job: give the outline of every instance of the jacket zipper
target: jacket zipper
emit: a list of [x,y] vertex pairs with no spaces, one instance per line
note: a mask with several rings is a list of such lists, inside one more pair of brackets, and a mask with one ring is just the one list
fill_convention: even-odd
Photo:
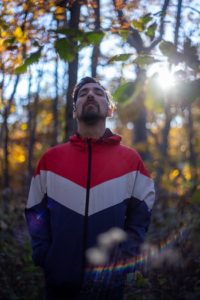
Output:
[[92,148],[91,139],[87,139],[88,151],[88,166],[87,179],[86,196],[85,210],[84,225],[83,243],[83,277],[84,275],[84,271],[86,263],[85,253],[87,248],[88,232],[88,221],[89,203],[90,193],[91,175],[91,170],[92,152]]

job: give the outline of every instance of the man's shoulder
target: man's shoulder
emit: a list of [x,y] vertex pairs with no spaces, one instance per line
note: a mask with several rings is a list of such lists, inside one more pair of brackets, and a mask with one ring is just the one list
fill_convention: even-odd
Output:
[[60,155],[64,152],[67,151],[67,150],[69,146],[69,142],[67,142],[65,143],[59,144],[51,147],[44,153],[43,157],[47,157],[51,156]]
[[128,155],[136,157],[139,159],[141,158],[140,155],[134,147],[131,147],[126,145],[122,143],[119,145],[119,146],[122,152]]

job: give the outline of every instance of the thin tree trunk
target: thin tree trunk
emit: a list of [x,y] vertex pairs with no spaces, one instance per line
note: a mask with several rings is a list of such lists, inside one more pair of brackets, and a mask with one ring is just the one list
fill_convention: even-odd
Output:
[[36,138],[36,124],[38,109],[39,98],[40,90],[40,86],[42,74],[42,72],[39,72],[38,80],[37,91],[36,95],[34,96],[34,100],[32,104],[31,101],[31,77],[29,80],[29,95],[28,114],[28,130],[29,134],[28,149],[28,181],[27,186],[29,186],[31,178],[33,174],[33,162],[34,150],[34,146]]
[[175,34],[174,43],[177,48],[178,43],[179,33],[179,32],[181,21],[181,14],[182,4],[182,0],[178,0],[177,12],[176,23],[175,30]]
[[[98,61],[100,54],[100,46],[98,45],[93,47],[92,58],[92,63],[91,68],[92,72],[92,77],[96,77],[97,75],[97,71]],[[94,8],[95,20],[95,31],[99,31],[100,29],[100,1],[98,0],[96,0],[96,7]]]
[[165,125],[162,131],[162,143],[160,145],[160,151],[162,155],[163,158],[167,158],[168,154],[168,140],[170,128],[170,124],[172,119],[172,115],[171,115],[169,103],[165,99],[165,110],[164,108],[165,116]]
[[[73,89],[76,83],[77,83],[78,63],[78,53],[76,53],[74,61],[70,62],[68,66],[68,73],[69,75],[68,79],[68,83],[67,96],[66,94],[67,100],[65,112],[65,140],[68,140],[70,136],[75,132],[76,126],[75,122],[73,118],[73,100],[72,95]],[[78,29],[79,28],[80,10],[80,5],[78,1],[75,1],[70,9],[71,11],[70,19],[69,23],[69,27],[74,29]],[[76,46],[78,42],[74,42],[74,46]]]
[[13,87],[13,90],[8,100],[8,104],[5,107],[3,114],[3,125],[1,129],[2,131],[1,133],[3,137],[2,139],[3,143],[3,158],[4,156],[3,172],[4,176],[3,185],[4,188],[9,188],[10,186],[9,164],[9,134],[8,119],[13,102],[14,98],[17,88],[19,80],[19,76],[17,76]]
[[58,96],[59,98],[58,93],[58,57],[56,57],[55,66],[55,97],[53,101],[53,134],[52,145],[56,145],[58,141]]
[[148,160],[150,156],[147,145],[147,130],[146,126],[147,120],[147,113],[144,101],[145,101],[144,95],[145,95],[142,87],[144,84],[146,75],[144,71],[139,68],[138,69],[138,75],[137,79],[141,87],[140,95],[137,99],[138,104],[137,102],[138,111],[136,119],[132,122],[134,123],[133,134],[134,140],[133,138],[133,143],[137,145],[138,144],[142,144],[143,148],[139,151],[141,156],[144,160]]
[[3,172],[4,176],[4,180],[3,184],[4,188],[6,188],[10,186],[9,166],[9,149],[8,151],[9,144],[9,136],[8,119],[8,110],[6,106],[4,113],[3,128],[4,133],[3,131],[3,150],[4,164],[4,168]]
[[195,186],[197,183],[197,159],[196,154],[194,148],[194,134],[193,123],[192,112],[192,108],[190,104],[189,103],[188,110],[188,132],[189,150],[189,159],[191,172],[194,183]]

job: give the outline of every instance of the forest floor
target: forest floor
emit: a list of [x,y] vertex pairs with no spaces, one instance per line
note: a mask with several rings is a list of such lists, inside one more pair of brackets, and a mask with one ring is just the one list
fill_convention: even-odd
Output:
[[[135,272],[130,272],[127,276],[124,300],[196,300],[200,299],[200,241],[199,237],[200,227],[200,206],[199,191],[191,198],[186,201],[178,199],[174,200],[169,198],[165,201],[158,201],[154,208],[151,223],[145,244],[143,255],[136,265]],[[31,251],[30,242],[24,216],[25,198],[20,196],[9,198],[9,203],[2,199],[0,205],[0,299],[5,300],[44,300],[44,280],[42,271],[33,265]]]

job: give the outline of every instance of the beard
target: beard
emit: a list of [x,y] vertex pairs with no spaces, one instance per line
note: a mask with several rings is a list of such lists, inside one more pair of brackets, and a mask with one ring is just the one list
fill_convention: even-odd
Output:
[[92,111],[88,111],[84,113],[78,118],[78,119],[88,125],[92,125],[90,126],[97,124],[99,120],[104,119],[99,113],[100,112]]
[[90,108],[90,104],[85,104],[85,107],[84,105],[81,115],[77,118],[81,121],[88,125],[92,126],[98,123],[98,121],[103,119],[105,118],[101,115],[100,110],[98,105],[94,105],[94,103]]

